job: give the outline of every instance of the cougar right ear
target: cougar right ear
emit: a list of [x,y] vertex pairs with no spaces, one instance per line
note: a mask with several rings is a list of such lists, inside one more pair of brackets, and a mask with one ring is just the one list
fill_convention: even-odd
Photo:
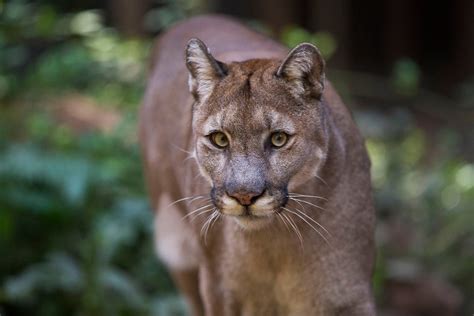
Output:
[[227,75],[227,68],[225,64],[216,60],[211,54],[206,45],[200,40],[196,38],[191,38],[187,44],[185,53],[186,59],[186,65],[189,71],[189,81],[188,81],[190,92],[192,93],[196,100],[202,99],[209,95],[218,81]]
[[323,94],[325,75],[324,73],[325,63],[319,50],[313,45],[309,43],[302,43],[297,46],[289,53],[276,72],[276,76],[285,79],[288,83],[293,94],[298,97],[305,96],[312,96],[318,98]]

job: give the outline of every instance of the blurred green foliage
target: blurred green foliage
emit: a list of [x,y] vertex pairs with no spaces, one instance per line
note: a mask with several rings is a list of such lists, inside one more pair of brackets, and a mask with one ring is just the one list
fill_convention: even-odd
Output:
[[[474,202],[474,165],[455,155],[460,144],[458,136],[445,130],[435,135],[436,147],[443,148],[443,152],[436,153],[436,157],[430,156],[425,134],[414,126],[406,126],[398,129],[393,125],[394,134],[368,134],[367,145],[372,162],[372,174],[376,203],[379,214],[379,248],[382,254],[386,256],[385,261],[393,259],[406,261],[423,268],[426,272],[442,276],[453,281],[462,288],[464,293],[471,293],[474,289],[471,279],[474,271],[473,231],[474,214],[471,209]],[[389,240],[383,224],[394,218],[399,218],[407,225],[406,232],[413,234],[410,244],[401,252],[396,249],[397,240]],[[373,114],[357,113],[357,117],[361,123],[376,119]],[[378,272],[390,274],[399,272],[389,270],[385,267]],[[395,120],[387,124],[400,125],[399,121]]]
[[155,258],[151,240],[152,232],[152,215],[144,192],[140,161],[137,144],[129,142],[135,127],[128,126],[136,121],[133,116],[108,134],[94,131],[78,135],[49,116],[39,108],[19,112],[15,109],[4,110],[1,121],[0,156],[0,249],[2,249],[0,302],[19,314],[50,315],[80,314],[95,315],[145,315],[156,314],[169,303],[174,302],[162,298],[170,295],[172,288],[170,281]]
[[[0,1],[0,315],[184,315],[184,307],[163,267],[155,258],[152,242],[152,217],[145,192],[136,135],[136,115],[144,87],[145,71],[151,40],[124,39],[105,23],[103,13],[97,9],[63,14],[50,5],[23,1]],[[379,220],[378,230],[379,256],[374,282],[378,296],[383,297],[385,279],[401,274],[392,262],[400,261],[419,266],[425,271],[446,277],[467,295],[474,292],[474,226],[474,165],[464,158],[462,135],[455,129],[441,129],[431,135],[416,125],[414,113],[401,104],[387,109],[382,99],[376,108],[355,110],[355,117],[367,138],[367,145],[373,164],[373,180]],[[56,100],[69,97],[71,93],[84,95],[93,100],[92,108],[105,109],[120,118],[109,130],[103,130],[93,122],[86,122],[78,127],[57,113],[67,106]],[[391,77],[385,79],[395,94],[402,98],[414,98],[420,94],[422,75],[413,60],[403,59],[394,65]],[[194,11],[196,0],[170,1],[148,12],[145,22],[149,30],[159,31]],[[328,32],[311,33],[292,25],[283,32],[282,39],[290,48],[305,40],[317,45],[329,60],[337,48],[337,40]],[[388,228],[395,219],[400,220],[412,236],[408,245],[397,249]],[[467,83],[459,88],[458,103],[466,107],[473,102],[472,84]],[[357,103],[348,91],[347,104]],[[345,81],[334,73],[333,82]],[[374,80],[367,91],[378,85]]]
[[145,17],[145,26],[149,31],[153,32],[157,32],[162,31],[172,24],[176,22],[199,12],[202,5],[202,0],[157,0],[162,6],[152,9],[148,11]]
[[[143,93],[145,73],[151,41],[121,38],[115,30],[105,25],[102,12],[95,10],[64,14],[55,11],[52,6],[24,1],[10,1],[1,5],[0,36],[0,294],[0,315],[183,315],[185,309],[163,267],[156,259],[152,242],[152,216],[144,188],[139,150],[136,140],[136,112]],[[94,101],[92,107],[101,107],[120,118],[111,130],[105,131],[91,122],[76,126],[58,114],[66,106],[57,100],[70,98],[71,92],[83,94]],[[176,13],[179,8],[163,6],[162,10]],[[163,18],[163,26],[176,20]],[[73,106],[82,106],[80,98]]]
[[412,60],[407,58],[403,58],[394,65],[392,77],[393,84],[395,87],[398,93],[407,96],[413,96],[418,92],[420,79],[420,71],[418,65]]
[[311,33],[304,29],[300,27],[296,26],[288,26],[282,31],[281,40],[291,48],[303,42],[307,42],[317,46],[320,49],[321,53],[326,60],[329,60],[337,50],[337,42],[334,36],[330,33],[326,31],[320,31],[315,33]]

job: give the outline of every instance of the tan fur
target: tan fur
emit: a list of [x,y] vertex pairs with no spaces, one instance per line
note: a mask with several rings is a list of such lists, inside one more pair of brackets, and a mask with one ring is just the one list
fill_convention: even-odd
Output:
[[[158,252],[189,303],[193,315],[375,315],[371,286],[374,252],[373,232],[374,222],[370,180],[370,164],[361,136],[349,113],[328,81],[324,79],[324,63],[317,49],[309,44],[302,44],[289,53],[283,46],[227,18],[216,16],[195,17],[173,27],[158,40],[140,119],[140,136],[149,191],[157,217],[156,232]],[[229,141],[228,147],[220,150],[213,145],[208,135],[217,130],[226,134]],[[268,144],[274,131],[284,131],[290,135],[287,144],[278,149]],[[299,202],[287,197],[293,193],[304,195]],[[189,198],[167,207],[171,202],[185,197]],[[245,206],[242,201],[248,201],[252,196],[252,205]]]

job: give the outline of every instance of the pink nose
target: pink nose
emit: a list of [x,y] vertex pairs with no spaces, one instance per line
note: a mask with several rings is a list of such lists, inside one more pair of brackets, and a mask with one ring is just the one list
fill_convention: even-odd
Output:
[[227,194],[237,200],[240,204],[244,206],[248,206],[254,203],[258,198],[260,196],[264,193],[262,192],[257,193],[255,192],[232,192],[231,194]]

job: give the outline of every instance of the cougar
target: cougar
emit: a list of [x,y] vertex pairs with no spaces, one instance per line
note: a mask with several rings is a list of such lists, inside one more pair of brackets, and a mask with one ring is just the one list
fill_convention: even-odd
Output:
[[325,63],[318,49],[310,43],[302,43],[291,50],[231,19],[221,16],[201,16],[179,23],[160,36],[156,43],[139,122],[145,174],[155,218],[154,226],[157,253],[168,269],[176,285],[188,303],[192,315],[224,316],[229,315],[375,315],[371,281],[374,258],[374,212],[371,189],[370,162],[361,136],[349,112],[325,76]]

